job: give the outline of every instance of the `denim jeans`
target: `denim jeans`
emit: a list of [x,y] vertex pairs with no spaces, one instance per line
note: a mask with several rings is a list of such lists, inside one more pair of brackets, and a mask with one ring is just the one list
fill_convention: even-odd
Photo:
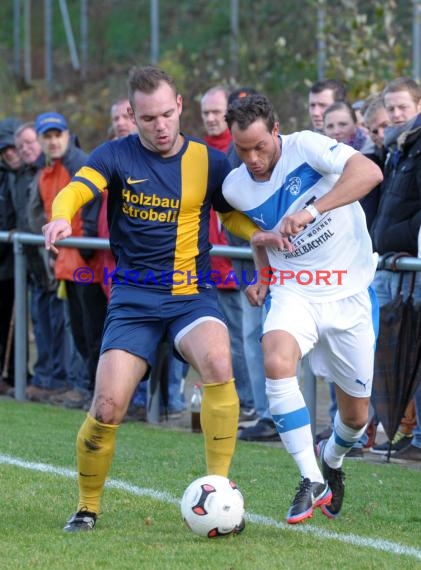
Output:
[[168,412],[178,412],[186,410],[186,404],[184,394],[184,382],[189,368],[188,364],[181,361],[172,354],[171,354],[169,359],[168,374]]
[[65,310],[65,303],[58,298],[55,291],[49,292],[35,284],[30,284],[31,300],[31,310],[37,354],[37,359],[33,367],[34,373],[32,384],[42,388],[51,389],[60,389],[65,387],[68,383],[70,363],[69,348],[71,343],[70,330],[66,327]]
[[[169,356],[168,367],[168,412],[180,412],[186,410],[186,404],[184,396],[184,380],[188,371],[188,365],[177,358],[171,353]],[[149,380],[140,383],[137,388],[133,397],[132,402],[135,406],[144,407],[146,408],[148,403],[147,399],[148,389],[148,384]],[[163,409],[163,403],[161,402],[160,408]]]
[[[378,270],[373,281],[372,286],[375,291],[380,308],[381,307],[391,301],[397,294],[399,286],[401,272],[396,272],[385,270]],[[413,297],[415,305],[421,303],[421,272],[417,272],[416,275]],[[408,296],[412,273],[413,272],[405,272],[402,285],[402,291],[405,299]]]
[[413,430],[413,438],[411,443],[415,446],[421,448],[421,383],[417,389],[414,396],[415,402],[416,413],[417,423],[416,427]]
[[231,341],[231,347],[235,380],[241,406],[248,408],[255,408],[258,414],[262,415],[268,407],[265,389],[265,378],[262,349],[260,341],[262,333],[263,313],[262,307],[254,307],[250,305],[245,294],[242,290],[229,290],[217,289],[218,301],[226,319]]
[[330,415],[332,426],[333,424],[336,413],[338,409],[336,395],[335,389],[335,385],[333,383],[329,382],[329,391],[331,402],[329,409],[329,417]]

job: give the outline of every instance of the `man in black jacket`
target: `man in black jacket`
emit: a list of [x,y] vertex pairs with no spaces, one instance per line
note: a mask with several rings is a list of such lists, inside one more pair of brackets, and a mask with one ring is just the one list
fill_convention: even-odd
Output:
[[[407,252],[415,257],[418,253],[418,235],[421,223],[421,88],[413,79],[402,77],[389,82],[383,91],[384,105],[394,128],[386,130],[385,143],[387,153],[379,207],[371,228],[371,234],[374,250],[382,255],[391,252]],[[399,431],[392,444],[393,461],[421,461],[421,385],[416,392],[414,399],[418,421],[412,432],[412,439]],[[378,270],[373,285],[381,307],[394,298],[398,289],[400,276],[398,271]],[[421,302],[421,273],[417,271],[414,293],[415,304]],[[410,273],[405,273],[403,283],[403,293],[408,294]]]
[[[14,274],[13,251],[12,244],[0,243],[0,394],[7,393],[14,381],[13,358],[13,349],[11,345],[7,349],[14,301]],[[13,136],[13,132],[20,123],[18,119],[8,118],[0,121],[0,231],[8,231],[14,229],[14,213],[7,203],[7,195],[10,185],[14,183],[15,176],[21,165],[21,161],[15,147]],[[6,357],[7,353],[11,356]]]
[[[33,374],[30,385],[26,387],[25,395],[29,400],[40,401],[65,389],[68,381],[68,371],[70,364],[65,341],[69,333],[66,329],[63,303],[57,296],[57,283],[48,256],[43,248],[26,244],[25,251],[27,262],[31,314],[36,348],[36,360],[33,366]],[[20,125],[14,133],[14,142],[23,164],[16,175],[14,183],[9,189],[8,202],[13,208],[15,219],[14,229],[21,232],[31,232],[31,219],[28,205],[31,189],[36,186],[38,173],[45,164],[44,158],[33,122],[27,122]]]

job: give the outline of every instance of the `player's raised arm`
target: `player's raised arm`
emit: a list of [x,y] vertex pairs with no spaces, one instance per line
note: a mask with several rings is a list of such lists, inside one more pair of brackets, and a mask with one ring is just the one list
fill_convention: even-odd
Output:
[[61,190],[54,199],[52,206],[52,211],[51,222],[44,225],[42,229],[44,236],[46,249],[58,253],[55,242],[70,236],[72,233],[71,222],[73,217],[83,204],[89,201],[92,197],[92,192],[80,191],[78,182],[71,182]]
[[332,189],[314,203],[319,212],[323,212],[352,203],[364,197],[383,180],[383,175],[381,169],[371,160],[360,153],[356,153],[347,160],[342,173]]
[[55,198],[52,205],[52,214],[50,223],[43,226],[43,232],[45,239],[45,245],[46,249],[58,253],[57,249],[54,245],[55,242],[70,236],[72,234],[71,223],[74,216],[79,209],[93,198],[95,194],[92,189],[88,184],[91,179],[95,181],[98,191],[102,191],[106,186],[106,181],[101,177],[91,168],[84,166],[76,173],[71,182],[60,191]]
[[361,199],[382,181],[383,176],[379,167],[371,160],[359,153],[356,153],[348,159],[342,173],[330,191],[315,201],[307,208],[283,217],[279,230],[282,235],[293,236],[299,233],[320,214],[351,203]]

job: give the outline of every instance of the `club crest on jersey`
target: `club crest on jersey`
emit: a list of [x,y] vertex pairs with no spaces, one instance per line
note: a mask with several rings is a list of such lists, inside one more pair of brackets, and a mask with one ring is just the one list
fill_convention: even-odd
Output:
[[300,178],[295,176],[289,179],[286,186],[286,191],[291,193],[291,195],[295,196],[299,195],[301,188],[302,183]]

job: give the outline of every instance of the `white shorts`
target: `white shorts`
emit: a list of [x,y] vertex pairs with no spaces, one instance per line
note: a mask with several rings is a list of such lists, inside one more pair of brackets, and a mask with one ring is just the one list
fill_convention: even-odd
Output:
[[373,323],[376,307],[373,307],[369,292],[365,291],[347,298],[328,303],[313,303],[303,297],[298,296],[279,288],[273,288],[267,305],[268,311],[262,334],[275,330],[281,330],[290,333],[296,340],[303,356],[309,353],[309,362],[314,374],[336,384],[348,395],[358,397],[369,397],[371,393],[373,373],[375,344],[375,327]]

